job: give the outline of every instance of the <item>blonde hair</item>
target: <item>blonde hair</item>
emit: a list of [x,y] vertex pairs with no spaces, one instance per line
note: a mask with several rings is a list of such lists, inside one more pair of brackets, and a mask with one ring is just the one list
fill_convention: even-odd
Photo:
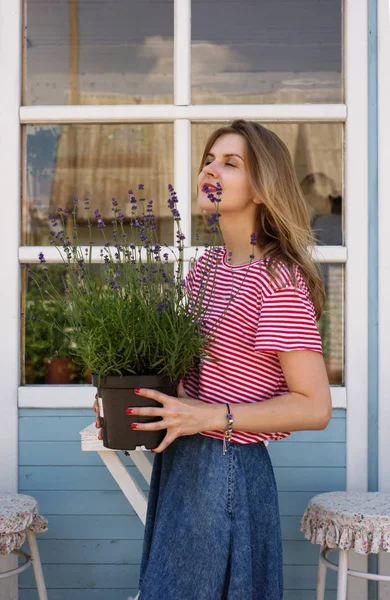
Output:
[[234,121],[228,126],[221,127],[212,133],[206,144],[199,171],[203,168],[206,158],[217,139],[226,134],[239,134],[246,140],[246,161],[251,185],[255,196],[261,199],[258,209],[257,220],[257,245],[261,249],[263,258],[268,258],[267,268],[275,278],[277,263],[283,262],[288,269],[294,284],[296,284],[295,265],[299,266],[313,302],[317,320],[321,317],[325,300],[324,286],[318,268],[311,255],[310,247],[315,245],[311,229],[308,208],[297,179],[290,153],[285,144],[276,134],[255,122],[240,119]]

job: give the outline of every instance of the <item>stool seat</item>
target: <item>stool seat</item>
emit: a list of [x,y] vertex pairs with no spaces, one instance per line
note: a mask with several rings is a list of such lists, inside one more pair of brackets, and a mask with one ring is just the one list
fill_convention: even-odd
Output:
[[0,555],[6,555],[11,554],[14,550],[19,548],[24,544],[26,537],[26,530],[29,529],[35,533],[42,533],[47,531],[48,525],[47,521],[39,513],[39,509],[37,501],[33,497],[23,494],[0,494]]
[[360,554],[366,554],[384,552],[390,552],[390,495],[378,492],[361,493],[353,492],[332,492],[317,495],[311,499],[305,511],[301,521],[301,530],[307,539],[314,543],[331,548],[337,548],[341,550],[352,550]]

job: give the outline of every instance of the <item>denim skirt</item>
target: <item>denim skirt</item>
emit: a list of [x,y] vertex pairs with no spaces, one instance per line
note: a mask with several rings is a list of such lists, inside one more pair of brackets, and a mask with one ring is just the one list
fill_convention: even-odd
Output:
[[246,444],[228,443],[226,455],[222,455],[222,440],[199,435],[179,437],[160,454],[155,455],[149,497],[140,575],[140,600],[281,600],[283,596],[282,567],[282,549],[277,490],[272,466],[265,443]]

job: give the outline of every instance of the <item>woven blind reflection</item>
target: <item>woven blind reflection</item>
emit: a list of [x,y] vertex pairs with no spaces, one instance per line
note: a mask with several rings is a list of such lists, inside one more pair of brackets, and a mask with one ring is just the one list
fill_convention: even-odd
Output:
[[57,148],[50,201],[50,212],[55,211],[58,206],[71,208],[74,196],[80,199],[88,197],[93,207],[98,209],[106,219],[112,216],[111,198],[115,197],[119,202],[126,217],[130,216],[131,208],[128,199],[128,189],[135,189],[138,183],[145,182],[147,197],[154,200],[157,217],[169,217],[169,210],[166,203],[168,198],[167,184],[172,183],[173,173],[173,138],[170,127],[164,124],[131,125],[111,124],[98,124],[94,125],[66,125],[62,126]]

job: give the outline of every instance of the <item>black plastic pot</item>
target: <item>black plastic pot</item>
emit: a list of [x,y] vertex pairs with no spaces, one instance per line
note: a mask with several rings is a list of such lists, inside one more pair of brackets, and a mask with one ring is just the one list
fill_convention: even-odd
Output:
[[140,396],[134,393],[134,388],[144,388],[155,389],[171,396],[176,396],[176,384],[171,382],[169,378],[151,375],[139,376],[102,376],[98,387],[98,376],[93,373],[92,382],[97,388],[99,400],[103,438],[103,444],[106,448],[125,450],[133,450],[143,446],[147,449],[154,449],[160,444],[166,433],[166,429],[155,431],[138,431],[131,428],[132,422],[152,422],[161,420],[161,417],[152,417],[127,415],[125,410],[129,407],[140,407],[149,406],[158,407],[162,405],[151,399]]

